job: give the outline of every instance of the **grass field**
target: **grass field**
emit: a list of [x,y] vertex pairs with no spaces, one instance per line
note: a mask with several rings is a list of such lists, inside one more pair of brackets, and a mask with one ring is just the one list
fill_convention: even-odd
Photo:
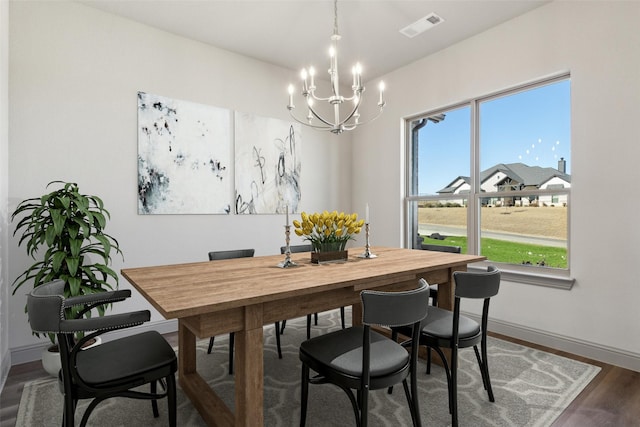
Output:
[[[567,239],[567,209],[559,207],[499,208],[481,208],[482,229],[486,231],[514,233],[532,236],[560,239]],[[494,239],[482,238],[481,243],[482,254],[492,261],[514,264],[537,265],[558,268],[568,268],[566,248],[553,247]],[[466,208],[419,208],[419,223],[428,224],[459,227],[466,227]],[[424,236],[424,243],[461,246],[463,254],[467,252],[467,238],[459,236],[450,236],[443,240],[430,239]]]
[[[481,210],[481,217],[482,229],[487,231],[504,232],[561,239],[567,239],[567,209],[562,207],[495,207],[489,208],[484,206]],[[419,223],[466,227],[467,208],[419,208]]]

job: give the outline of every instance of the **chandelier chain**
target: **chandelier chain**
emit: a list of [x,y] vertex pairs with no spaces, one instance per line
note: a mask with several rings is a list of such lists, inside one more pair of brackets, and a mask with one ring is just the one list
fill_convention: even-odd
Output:
[[334,30],[333,34],[335,35],[339,35],[338,28],[338,17],[337,0],[334,0]]

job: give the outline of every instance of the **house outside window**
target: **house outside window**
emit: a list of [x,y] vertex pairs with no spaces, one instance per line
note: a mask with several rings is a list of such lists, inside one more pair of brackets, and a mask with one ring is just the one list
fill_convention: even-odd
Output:
[[422,243],[461,247],[464,253],[485,255],[490,263],[526,275],[546,274],[568,276],[569,267],[568,242],[571,181],[570,124],[570,79],[568,74],[558,76],[479,98],[407,119],[407,191],[405,207],[407,214],[407,238],[410,247],[419,249]]

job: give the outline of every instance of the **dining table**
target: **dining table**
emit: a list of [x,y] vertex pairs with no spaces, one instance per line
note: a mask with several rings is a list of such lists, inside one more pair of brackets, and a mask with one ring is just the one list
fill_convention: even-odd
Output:
[[[345,306],[352,306],[352,324],[361,324],[362,308],[360,302],[361,290],[399,291],[416,288],[420,278],[438,284],[438,306],[451,310],[453,303],[453,272],[466,270],[468,264],[484,260],[484,256],[387,247],[368,248],[376,257],[362,258],[366,248],[350,248],[347,261],[317,264],[311,263],[310,252],[290,254],[290,258],[296,265],[286,268],[279,267],[286,255],[275,255],[122,269],[121,273],[165,319],[178,319],[178,336],[179,384],[207,424],[213,426],[262,426],[264,418],[263,382],[264,378],[263,349],[263,325]],[[198,373],[196,361],[196,340],[235,332],[235,407],[233,412]]]

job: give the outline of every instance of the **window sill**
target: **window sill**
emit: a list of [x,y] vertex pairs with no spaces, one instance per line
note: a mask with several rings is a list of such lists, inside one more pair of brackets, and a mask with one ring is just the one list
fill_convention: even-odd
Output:
[[571,290],[575,282],[575,278],[570,277],[570,272],[566,270],[555,269],[531,266],[519,266],[508,264],[495,263],[487,261],[485,261],[469,265],[468,271],[479,271],[486,270],[487,265],[495,265],[501,272],[501,279],[506,281],[560,289],[567,290]]

